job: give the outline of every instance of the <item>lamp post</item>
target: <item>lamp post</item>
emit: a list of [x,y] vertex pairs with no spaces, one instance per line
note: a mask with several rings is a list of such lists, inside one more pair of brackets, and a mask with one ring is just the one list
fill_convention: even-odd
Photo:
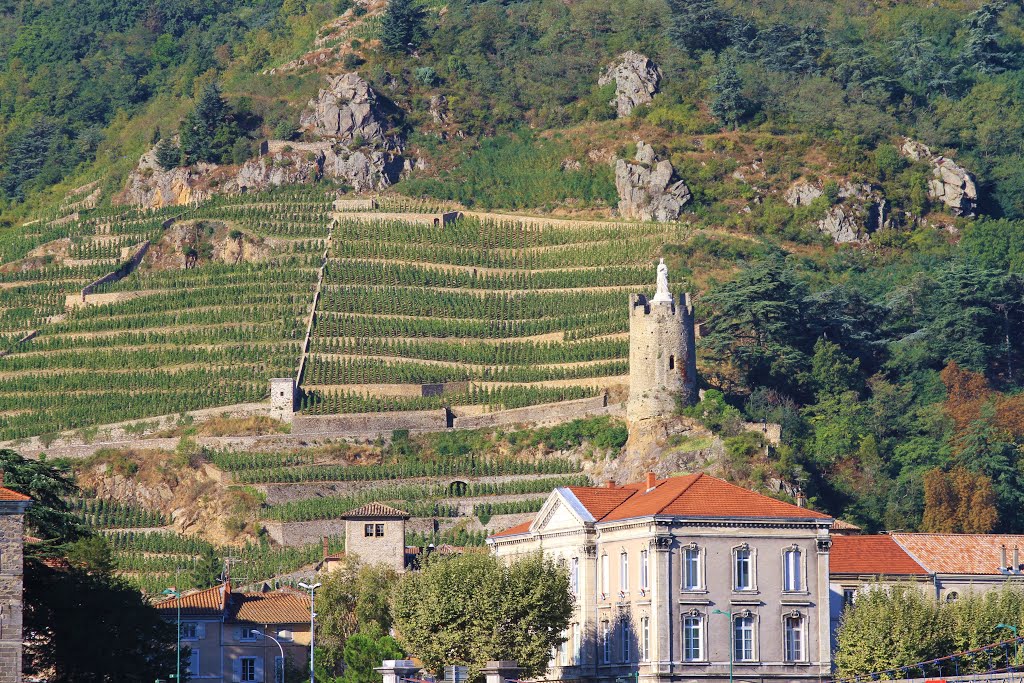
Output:
[[176,672],[175,679],[176,683],[181,683],[180,668],[180,661],[181,649],[180,645],[181,639],[181,595],[175,588],[168,588],[162,591],[162,594],[170,596],[177,600],[177,638],[176,661]]
[[1015,644],[1015,661],[1019,655],[1019,651],[1018,628],[1013,625],[1002,623],[996,624],[996,629],[1007,629],[1011,631],[1013,635]]
[[[278,639],[254,628],[251,632],[258,637],[268,638],[275,642],[279,649],[282,665],[282,675],[283,673],[285,657],[282,645]],[[277,668],[275,665],[275,683],[277,683]],[[278,635],[281,635],[280,631]],[[282,680],[283,682],[283,675]]]
[[315,617],[314,606],[315,594],[315,590],[321,586],[319,582],[311,585],[303,582],[298,582],[300,587],[309,591],[311,600],[310,601],[310,683],[315,683],[314,662],[315,622],[314,624]]
[[736,614],[718,609],[714,609],[711,614],[719,614],[728,616],[730,620],[729,625],[729,679],[730,683],[733,683],[734,673],[734,661],[735,651],[734,653],[735,644],[734,640],[735,636],[735,626],[733,622]]

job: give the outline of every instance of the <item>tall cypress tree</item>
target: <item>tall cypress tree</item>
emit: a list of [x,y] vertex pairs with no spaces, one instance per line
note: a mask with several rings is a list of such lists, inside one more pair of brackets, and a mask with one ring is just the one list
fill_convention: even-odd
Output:
[[742,84],[738,72],[737,62],[733,50],[726,50],[719,56],[717,77],[713,85],[715,96],[711,103],[710,108],[713,114],[722,122],[732,128],[736,128],[746,109],[746,104],[741,91]]
[[968,69],[974,70],[982,74],[995,74],[1004,72],[1012,59],[1012,53],[1002,48],[999,43],[1004,33],[998,24],[999,16],[1006,7],[1004,0],[995,0],[984,4],[968,16],[966,23],[967,41],[961,54],[961,64]]
[[389,0],[386,11],[382,19],[381,30],[381,45],[384,50],[391,53],[409,53],[424,37],[424,30],[423,26],[424,12],[416,0]]
[[670,11],[669,39],[680,48],[692,53],[704,50],[718,51],[728,46],[734,17],[719,6],[716,0],[667,0]]

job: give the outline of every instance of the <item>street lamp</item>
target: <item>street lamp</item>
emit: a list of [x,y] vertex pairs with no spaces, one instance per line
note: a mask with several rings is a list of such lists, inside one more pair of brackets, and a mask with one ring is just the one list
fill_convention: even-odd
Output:
[[714,609],[711,614],[720,614],[730,617],[729,630],[729,677],[730,683],[733,683],[734,669],[735,643],[735,626],[733,622],[736,615],[730,612],[725,611],[718,609]]
[[996,624],[996,629],[1000,629],[1004,628],[1010,630],[1013,634],[1015,645],[1015,660],[1019,658],[1019,651],[1018,628],[1013,625],[1002,623]]
[[[283,648],[279,640],[273,636],[264,633],[254,628],[251,633],[259,637],[268,638],[275,642],[280,652],[282,667],[282,675],[283,673],[285,658]],[[275,665],[275,683],[277,683],[277,668]],[[278,635],[282,635],[280,631]],[[283,674],[281,679],[283,682]]]
[[167,588],[161,593],[172,597],[177,600],[177,638],[176,661],[176,672],[175,679],[176,683],[181,683],[180,668],[181,652],[181,648],[180,644],[181,640],[181,595],[175,588]]
[[315,683],[314,672],[314,639],[315,623],[314,625],[315,615],[314,608],[315,590],[322,586],[319,582],[311,585],[303,582],[297,583],[300,587],[309,591],[311,600],[310,601],[310,683]]

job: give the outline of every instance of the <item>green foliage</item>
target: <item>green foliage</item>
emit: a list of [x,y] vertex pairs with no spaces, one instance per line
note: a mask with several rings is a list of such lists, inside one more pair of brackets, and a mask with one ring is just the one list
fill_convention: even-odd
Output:
[[155,152],[156,160],[160,167],[165,171],[170,170],[180,165],[182,160],[182,153],[181,148],[168,138],[162,138],[158,144]]
[[712,87],[714,94],[710,107],[713,114],[723,123],[732,128],[736,128],[739,122],[743,118],[748,107],[742,93],[742,84],[738,73],[735,55],[732,51],[724,51],[718,61],[716,78]]
[[522,668],[524,677],[537,676],[546,670],[551,650],[561,642],[573,609],[568,573],[565,568],[537,555],[521,558],[507,565],[490,555],[470,553],[433,559],[418,572],[406,573],[399,584],[392,603],[396,627],[402,643],[422,660],[428,670],[440,673],[445,665],[462,664],[470,666],[470,676],[476,678],[488,660],[516,660]]
[[395,660],[404,659],[406,654],[397,641],[389,635],[359,632],[354,634],[345,641],[343,656],[345,667],[344,672],[339,679],[340,683],[376,683],[380,675],[375,669],[383,660]]
[[0,449],[0,470],[3,474],[3,486],[33,498],[33,503],[27,509],[25,518],[28,531],[42,540],[56,543],[77,541],[89,534],[88,530],[69,507],[66,500],[78,492],[68,468],[62,465],[52,465],[41,460],[27,460],[11,449]]
[[380,36],[381,46],[385,51],[395,53],[404,53],[411,52],[424,38],[424,9],[419,5],[418,0],[389,0],[380,27]]
[[232,109],[222,97],[218,86],[212,82],[202,91],[193,109],[182,122],[180,130],[181,149],[185,163],[192,164],[199,162],[220,163],[232,160],[232,151],[241,134]]

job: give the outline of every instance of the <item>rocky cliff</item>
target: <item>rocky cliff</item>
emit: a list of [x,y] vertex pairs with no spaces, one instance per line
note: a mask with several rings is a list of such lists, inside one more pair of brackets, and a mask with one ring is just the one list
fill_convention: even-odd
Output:
[[925,145],[906,137],[900,151],[910,160],[929,163],[932,167],[933,178],[929,182],[929,198],[940,201],[952,210],[953,215],[973,217],[978,198],[977,188],[973,176],[965,169],[951,160],[941,155],[935,154]]
[[[839,184],[835,203],[827,209],[824,216],[817,221],[818,229],[832,238],[835,243],[869,243],[871,233],[887,224],[886,208],[887,204],[881,193],[865,183],[855,183],[847,181]],[[793,207],[807,206],[825,194],[821,184],[802,179],[792,184],[784,194],[785,201]]]
[[674,170],[669,160],[657,160],[653,148],[640,140],[637,144],[635,164],[619,158],[615,163],[615,182],[619,197],[618,210],[622,217],[647,221],[670,221],[678,219],[683,207],[691,198],[690,190],[682,180],[672,181]]
[[615,82],[615,96],[610,104],[615,107],[618,117],[627,117],[637,105],[651,102],[658,89],[661,73],[658,67],[646,56],[633,51],[629,51],[620,55],[598,80],[600,87]]

